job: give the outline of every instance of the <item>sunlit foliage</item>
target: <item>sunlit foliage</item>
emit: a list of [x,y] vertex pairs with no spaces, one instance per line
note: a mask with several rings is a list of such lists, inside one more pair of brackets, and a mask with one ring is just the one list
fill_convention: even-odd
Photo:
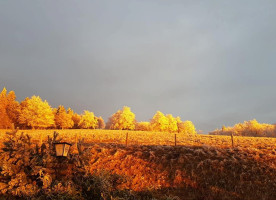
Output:
[[179,131],[187,135],[192,135],[196,134],[196,130],[194,124],[190,121],[185,121],[181,123],[181,128],[180,130],[182,131]]
[[177,124],[178,126],[176,118],[174,118],[171,114],[167,114],[166,117],[168,121],[168,132],[176,132],[178,129],[178,127]]
[[276,137],[276,132],[275,125],[267,124],[263,123],[259,123],[256,119],[252,119],[254,120],[246,121],[244,123],[240,123],[236,124],[232,127],[226,127],[224,126],[220,129],[218,129],[209,133],[209,134],[220,135],[229,135],[234,134],[232,135],[246,136],[265,137]]
[[100,129],[104,129],[105,127],[105,123],[102,117],[100,116],[101,117],[96,117],[96,118],[98,122],[97,128]]
[[14,91],[10,91],[7,96],[7,105],[6,110],[9,117],[12,123],[12,126],[17,126],[18,124],[18,119],[20,112],[20,106],[19,102],[16,101],[16,96]]
[[153,117],[150,122],[152,130],[157,131],[161,131],[159,132],[166,131],[168,130],[169,123],[168,119],[162,112],[158,111],[157,111],[155,115]]
[[0,128],[10,128],[18,124],[18,118],[20,109],[19,104],[16,100],[16,97],[14,91],[10,91],[7,95],[7,91],[6,88],[3,88],[2,92],[0,94]]
[[10,124],[10,119],[8,117],[6,109],[6,105],[7,103],[6,99],[7,91],[5,87],[0,94],[0,128],[7,128]]
[[10,125],[10,120],[8,116],[6,108],[7,106],[7,92],[6,88],[3,88],[2,92],[0,94],[0,122],[1,128],[4,128]]
[[65,111],[67,110],[63,107],[65,106],[60,105],[56,111],[55,114],[55,123],[57,128],[65,129],[70,128],[72,128],[74,125],[74,121],[72,119],[71,110]]
[[89,129],[89,128],[94,129],[98,127],[98,122],[93,112],[92,112],[85,110],[83,114],[82,113],[81,118],[78,125],[80,128]]
[[46,100],[44,101],[43,102],[39,96],[33,96],[31,99],[27,98],[22,102],[21,103],[21,110],[20,114],[19,119],[20,124],[28,126],[34,128],[45,128],[49,127],[54,126],[55,122],[54,121],[54,114],[51,107]]
[[114,130],[133,130],[135,129],[135,125],[136,121],[135,118],[135,114],[131,111],[130,107],[124,106],[122,110],[119,110],[110,117],[108,122],[107,125],[108,128]]
[[77,113],[76,113],[72,110],[69,108],[68,111],[69,116],[70,115],[72,120],[73,120],[74,123],[73,128],[75,128],[75,129],[79,128],[79,123],[81,119],[81,116]]
[[183,132],[183,123],[179,117],[175,118],[170,114],[164,115],[162,112],[158,111],[149,122],[136,122],[135,115],[130,108],[126,106],[119,110],[111,116],[106,124],[102,117],[96,117],[91,111],[86,111],[81,115],[75,112],[69,107],[67,111],[62,104],[57,108],[52,109],[46,100],[43,102],[39,96],[28,97],[19,104],[16,100],[16,96],[13,90],[7,94],[7,91],[4,87],[3,90],[0,94],[0,128],[13,128],[18,127],[22,129],[35,128],[49,128],[68,129],[72,128],[74,129],[85,128],[98,129],[131,130],[149,131],[151,130],[159,132]]
[[165,116],[162,112],[158,111],[156,113],[151,120],[150,124],[151,130],[155,131],[164,132],[174,132],[183,133],[187,135],[191,135],[196,134],[196,130],[194,124],[190,121],[186,121],[182,122],[180,117],[174,117],[170,114],[168,114]]

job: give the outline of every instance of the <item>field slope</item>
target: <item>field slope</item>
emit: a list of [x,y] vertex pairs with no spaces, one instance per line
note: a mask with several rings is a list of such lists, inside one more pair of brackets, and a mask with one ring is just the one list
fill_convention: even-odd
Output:
[[[167,195],[176,196],[180,199],[266,199],[276,199],[276,155],[275,138],[234,137],[234,147],[232,147],[231,137],[227,136],[218,136],[200,135],[187,137],[183,135],[177,134],[177,146],[174,146],[175,139],[175,135],[170,133],[161,133],[129,131],[91,130],[56,130],[65,141],[75,143],[78,139],[83,138],[86,146],[91,152],[90,164],[88,170],[92,173],[103,170],[109,171],[112,173],[122,175],[126,177],[126,181],[119,186],[123,189],[130,189],[134,191],[150,191],[157,195]],[[51,136],[54,130],[24,130],[24,132],[30,134],[35,142],[41,143],[45,141],[48,135]],[[128,134],[128,146],[125,145],[127,132]],[[5,130],[1,130],[0,135],[4,135]],[[74,144],[72,148],[72,154],[76,148]]]

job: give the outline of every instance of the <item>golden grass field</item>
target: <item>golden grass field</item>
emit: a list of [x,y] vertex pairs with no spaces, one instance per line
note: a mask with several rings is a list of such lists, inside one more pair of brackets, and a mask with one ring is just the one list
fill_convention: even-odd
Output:
[[[128,145],[163,145],[174,146],[175,142],[175,133],[158,132],[140,131],[114,130],[101,130],[97,129],[93,130],[89,129],[68,129],[62,130],[60,129],[54,130],[19,130],[18,133],[22,132],[30,135],[34,142],[46,141],[48,136],[52,136],[54,131],[58,132],[60,137],[65,141],[75,143],[79,139],[83,138],[85,143],[106,143],[121,144],[125,144],[126,140],[126,135],[128,132]],[[230,136],[213,135],[203,135],[187,136],[180,133],[176,133],[177,145],[184,146],[209,146],[221,148],[228,148],[232,147],[232,142]],[[254,137],[234,136],[234,146],[242,148],[254,148],[259,149],[266,150],[270,151],[276,148],[276,138]],[[3,129],[0,129],[0,140],[4,137],[7,130]]]
[[[83,137],[85,143],[92,153],[90,160],[89,169],[91,173],[104,169],[116,174],[122,175],[127,177],[127,182],[121,185],[121,189],[130,189],[136,191],[144,191],[149,190],[161,195],[172,195],[179,199],[241,199],[250,200],[255,199],[272,200],[276,199],[276,138],[259,138],[234,136],[234,148],[232,148],[231,136],[215,136],[207,135],[185,136],[177,133],[177,147],[174,146],[175,138],[175,133],[163,133],[132,131],[100,130],[20,130],[18,133],[24,132],[30,134],[34,143],[40,143],[46,141],[48,136],[52,136],[53,132],[57,131],[63,140],[69,142],[74,143]],[[4,137],[6,130],[0,130],[0,136]],[[128,146],[125,145],[127,132],[128,134]]]

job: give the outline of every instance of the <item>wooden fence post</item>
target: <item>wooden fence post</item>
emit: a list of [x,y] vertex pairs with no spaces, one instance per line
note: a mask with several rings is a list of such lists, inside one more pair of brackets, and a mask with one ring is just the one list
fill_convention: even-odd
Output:
[[128,144],[128,131],[126,134],[126,147]]

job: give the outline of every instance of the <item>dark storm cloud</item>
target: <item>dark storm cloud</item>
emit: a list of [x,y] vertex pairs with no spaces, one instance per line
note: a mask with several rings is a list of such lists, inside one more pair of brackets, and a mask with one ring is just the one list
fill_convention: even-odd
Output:
[[184,120],[192,120],[197,128],[206,132],[225,125],[230,125],[255,118],[261,122],[274,123],[276,115],[275,106],[276,102],[275,83],[276,26],[274,22],[276,18],[275,1],[254,1],[115,1],[23,1],[0,1],[0,86],[15,91],[20,102],[26,97],[36,94],[49,101],[52,106],[64,105],[69,106],[80,113],[86,108],[107,119],[113,112],[125,105],[130,106],[137,116],[137,120],[149,120],[157,110],[179,116]]

